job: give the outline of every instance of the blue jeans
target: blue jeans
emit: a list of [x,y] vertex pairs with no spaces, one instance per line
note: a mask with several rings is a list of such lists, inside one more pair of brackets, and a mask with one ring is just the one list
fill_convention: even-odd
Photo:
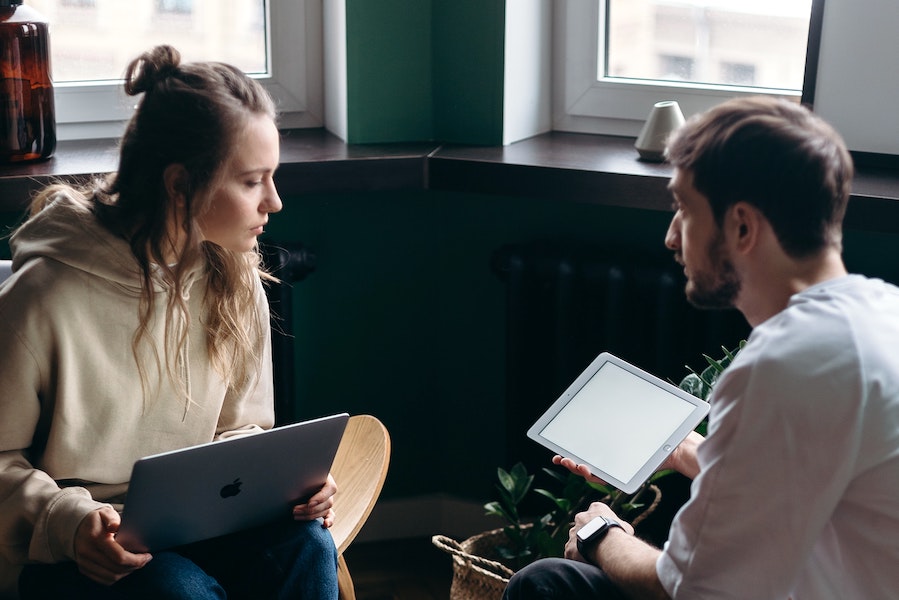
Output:
[[147,565],[111,586],[103,586],[80,574],[74,562],[25,566],[19,580],[19,593],[22,600],[33,600],[65,598],[75,600],[152,600],[272,599],[335,600],[338,596],[336,565],[337,555],[331,534],[317,521],[305,522],[285,521],[258,528],[157,553]]
[[557,599],[626,600],[626,597],[618,587],[614,585],[605,573],[595,566],[572,560],[557,558],[548,558],[539,560],[523,568],[512,577],[503,595],[503,600],[544,600]]

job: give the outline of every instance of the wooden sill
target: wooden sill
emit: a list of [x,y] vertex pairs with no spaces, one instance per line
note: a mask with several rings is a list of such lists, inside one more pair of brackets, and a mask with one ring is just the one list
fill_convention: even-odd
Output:
[[[580,202],[655,210],[671,210],[666,186],[672,170],[668,165],[638,161],[631,138],[552,132],[506,146],[479,147],[439,144],[433,142],[349,145],[322,129],[285,131],[282,139],[281,165],[276,177],[280,192],[286,199],[310,193],[350,193],[379,190],[436,190],[519,197],[539,197],[566,202]],[[23,210],[31,193],[55,178],[84,178],[116,169],[116,140],[61,141],[55,156],[44,162],[0,167],[0,211]],[[846,227],[859,230],[899,233],[899,170],[859,167],[846,217]]]

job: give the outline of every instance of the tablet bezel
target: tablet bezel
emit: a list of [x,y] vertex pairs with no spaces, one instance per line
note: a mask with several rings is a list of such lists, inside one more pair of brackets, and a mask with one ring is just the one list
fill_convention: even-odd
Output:
[[[537,421],[528,429],[527,436],[531,439],[560,455],[587,466],[592,474],[618,489],[629,494],[634,493],[659,467],[672,450],[685,439],[690,432],[703,420],[710,410],[710,405],[701,399],[639,368],[608,352],[599,354]],[[606,363],[611,363],[638,378],[655,386],[679,399],[693,405],[693,409],[679,423],[672,423],[672,431],[628,481],[623,481],[613,476],[600,466],[589,461],[553,441],[543,437],[542,433],[551,422],[587,384]],[[601,435],[601,430],[597,430],[597,435]]]

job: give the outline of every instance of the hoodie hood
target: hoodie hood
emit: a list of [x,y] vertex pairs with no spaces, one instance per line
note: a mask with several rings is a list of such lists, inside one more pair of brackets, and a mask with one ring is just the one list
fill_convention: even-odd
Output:
[[141,289],[141,272],[128,243],[124,238],[116,236],[99,222],[88,204],[61,192],[50,201],[46,207],[23,224],[10,239],[13,261],[13,270],[17,271],[30,260],[41,257],[60,262],[74,268],[111,281],[138,296]]

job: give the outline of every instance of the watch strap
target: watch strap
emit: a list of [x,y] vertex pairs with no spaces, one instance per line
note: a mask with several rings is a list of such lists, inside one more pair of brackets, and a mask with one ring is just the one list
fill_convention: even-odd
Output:
[[607,534],[610,529],[616,527],[623,529],[623,526],[616,520],[601,516],[597,516],[589,523],[582,528],[582,530],[590,526],[595,526],[598,521],[602,521],[598,528],[591,534],[584,539],[580,534],[580,530],[576,536],[576,545],[579,552],[586,562],[596,565],[591,556],[592,552]]

